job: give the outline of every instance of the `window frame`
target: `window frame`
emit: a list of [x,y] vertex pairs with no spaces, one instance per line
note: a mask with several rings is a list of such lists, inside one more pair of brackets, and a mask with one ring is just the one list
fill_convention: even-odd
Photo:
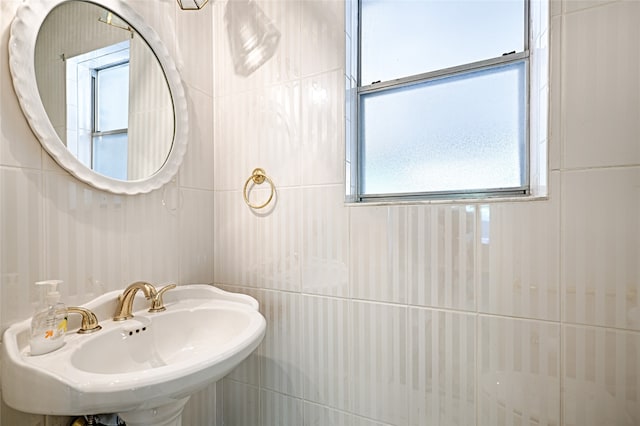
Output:
[[[362,0],[356,0],[357,6],[355,25],[356,42],[350,47],[356,50],[356,54],[350,57],[356,59],[355,86],[351,84],[351,94],[347,93],[347,101],[353,102],[352,123],[347,120],[347,139],[353,139],[347,146],[347,180],[346,184],[347,202],[387,202],[483,199],[532,196],[531,167],[531,82],[532,4],[533,0],[522,0],[524,8],[523,43],[523,52],[506,52],[500,56],[386,81],[379,81],[363,85],[361,77],[362,71]],[[523,106],[524,122],[523,167],[523,185],[516,187],[445,191],[407,192],[398,192],[383,194],[365,194],[362,189],[363,175],[362,132],[361,97],[367,95],[449,78],[483,70],[493,69],[516,63],[524,63],[524,97]],[[355,167],[351,160],[355,158]]]

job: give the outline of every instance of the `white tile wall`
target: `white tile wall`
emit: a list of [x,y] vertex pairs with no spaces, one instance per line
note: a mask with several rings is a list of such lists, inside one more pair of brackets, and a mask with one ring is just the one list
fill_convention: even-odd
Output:
[[[291,0],[289,20],[300,14],[300,28],[284,22],[283,31],[300,38],[300,73],[290,73],[284,81],[300,81],[300,108],[290,116],[300,120],[302,150],[300,158],[301,181],[295,184],[303,200],[297,211],[274,209],[270,215],[291,215],[280,219],[294,227],[302,216],[302,271],[300,288],[274,289],[284,298],[295,298],[301,291],[302,309],[294,320],[302,323],[304,425],[406,424],[521,425],[589,424],[591,411],[581,408],[606,391],[616,412],[602,415],[613,424],[637,421],[637,314],[640,301],[638,179],[639,160],[637,26],[638,1],[550,1],[549,33],[542,29],[534,43],[539,55],[549,49],[549,132],[536,130],[532,137],[549,148],[534,166],[536,171],[551,171],[546,182],[549,199],[531,202],[437,205],[345,207],[337,198],[338,185],[349,188],[336,168],[342,166],[343,125],[353,114],[334,93],[336,84],[349,90],[354,63],[334,55],[335,25],[343,25],[348,38],[356,30],[349,14],[333,20],[335,2]],[[245,122],[258,122],[259,114],[250,106],[274,80],[264,78],[271,66],[242,82],[227,69],[217,69],[216,81],[232,81],[216,99],[216,108],[241,110],[246,114],[239,123],[236,113],[220,112],[226,117],[216,138],[217,165],[217,197],[229,207],[216,204],[216,231],[225,243],[215,244],[223,271],[219,276],[235,290],[273,288],[268,274],[248,274],[248,265],[257,255],[263,218],[249,214],[236,195],[245,176],[230,179],[240,163],[245,174],[258,162],[250,138],[236,136],[258,131],[269,122],[247,128]],[[616,348],[615,357],[581,355],[584,349],[569,349],[579,324],[613,327],[592,329],[608,337]],[[615,372],[615,381],[594,382],[592,394],[570,385],[567,376],[585,358],[592,368]],[[345,373],[351,382],[349,389],[338,388]],[[266,312],[282,303],[261,301]],[[346,288],[342,287],[343,279],[337,268],[346,268]],[[345,75],[339,82],[335,75],[336,64]],[[292,363],[288,372],[295,377],[299,368]],[[287,45],[281,54],[295,57]],[[347,0],[345,10],[353,10],[355,3]],[[534,1],[537,12],[548,6]],[[548,107],[542,100],[537,108],[542,112]],[[276,165],[272,174],[287,173]],[[288,391],[287,396],[296,399],[301,395]],[[236,107],[238,99],[250,108]],[[321,27],[326,37],[317,39]],[[232,152],[241,157],[225,157]]]
[[[344,89],[355,64],[344,60],[343,31],[353,32],[353,23],[342,14],[343,1],[257,0],[282,34],[277,54],[247,79],[233,74],[224,19],[226,1],[214,1],[203,14],[185,16],[168,0],[153,8],[144,0],[134,4],[160,32],[184,72],[193,119],[192,147],[178,179],[162,190],[144,196],[114,197],[78,184],[43,155],[19,109],[8,76],[7,29],[19,1],[3,0],[0,4],[0,267],[2,278],[0,315],[2,326],[29,315],[30,282],[55,273],[67,281],[68,295],[80,301],[140,278],[158,281],[212,281],[257,297],[268,322],[267,336],[259,349],[224,381],[197,394],[188,406],[184,421],[191,425],[393,426],[430,424],[497,425],[634,425],[639,423],[640,239],[640,166],[637,27],[640,8],[637,1],[550,1],[550,69],[549,200],[517,203],[346,207],[342,202],[344,147]],[[277,201],[265,212],[252,212],[242,200],[242,188],[254,167],[264,167],[277,185]],[[45,425],[44,417],[24,415],[2,407],[2,425]],[[252,200],[264,199],[265,187],[252,190]],[[202,37],[212,37],[210,49],[196,44]]]

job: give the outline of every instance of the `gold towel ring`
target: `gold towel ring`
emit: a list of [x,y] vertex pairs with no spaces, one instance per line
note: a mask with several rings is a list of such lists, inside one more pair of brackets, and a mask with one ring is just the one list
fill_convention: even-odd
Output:
[[[250,208],[255,209],[261,209],[267,206],[271,201],[275,193],[275,186],[273,182],[266,174],[263,169],[257,168],[253,170],[252,175],[247,179],[244,185],[243,191],[244,201]],[[252,180],[255,184],[259,185],[265,182],[265,180],[269,183],[271,191],[267,201],[259,205],[255,205],[251,204],[248,198],[248,185]]]

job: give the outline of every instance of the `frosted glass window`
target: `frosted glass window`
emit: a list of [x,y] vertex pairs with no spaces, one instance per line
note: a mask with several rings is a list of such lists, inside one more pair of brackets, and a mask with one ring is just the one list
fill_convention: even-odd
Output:
[[529,24],[531,0],[358,0],[356,30],[347,30],[347,52],[354,50],[355,67],[348,67],[347,121],[346,192],[349,201],[369,201],[428,198],[480,198],[498,196],[530,195],[529,136],[529,72],[531,28]]
[[93,169],[99,173],[116,179],[127,180],[128,148],[128,135],[125,133],[118,133],[109,135],[95,136],[93,139]]
[[104,132],[108,131],[128,128],[129,80],[129,63],[110,67],[98,70],[96,80],[96,131]]
[[489,59],[511,52],[521,52],[525,50],[525,4],[524,0],[380,0],[361,0],[361,85],[367,85],[377,81],[386,81]]
[[525,140],[526,92],[525,63],[521,62],[467,73],[385,91],[364,94],[360,97],[361,123],[361,193],[366,194],[382,194],[477,191],[487,189],[522,187],[525,183],[526,167]]

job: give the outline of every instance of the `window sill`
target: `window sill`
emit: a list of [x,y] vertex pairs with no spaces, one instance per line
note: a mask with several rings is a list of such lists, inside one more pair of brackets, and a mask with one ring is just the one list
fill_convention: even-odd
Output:
[[526,202],[549,201],[549,194],[544,195],[513,196],[505,197],[470,198],[444,199],[412,200],[395,200],[373,201],[358,201],[358,202],[346,200],[344,204],[347,207],[360,207],[383,206],[404,206],[427,205],[457,205],[480,204],[510,203],[521,202]]

